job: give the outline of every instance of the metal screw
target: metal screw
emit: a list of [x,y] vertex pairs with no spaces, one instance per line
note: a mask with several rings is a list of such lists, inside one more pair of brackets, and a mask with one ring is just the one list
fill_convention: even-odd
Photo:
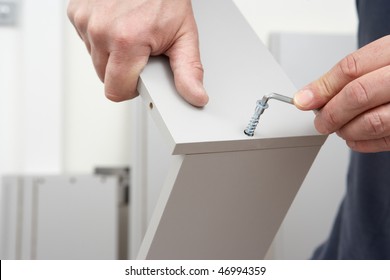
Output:
[[256,128],[259,122],[260,117],[263,112],[268,108],[268,104],[267,104],[269,99],[275,99],[286,103],[293,104],[294,104],[293,99],[289,97],[275,93],[271,93],[267,95],[266,95],[260,100],[257,101],[255,111],[248,125],[244,131],[244,133],[248,136],[253,136]]

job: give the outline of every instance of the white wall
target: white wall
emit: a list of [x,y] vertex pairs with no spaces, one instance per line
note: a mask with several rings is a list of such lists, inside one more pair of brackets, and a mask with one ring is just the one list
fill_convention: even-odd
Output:
[[[17,51],[20,40],[20,33],[18,29],[12,27],[10,28],[0,28],[0,113],[0,178],[4,173],[14,172],[20,167],[18,141],[19,137],[17,137],[19,120],[18,109],[17,105],[20,98],[17,93],[19,92],[17,79],[19,60],[17,55]],[[4,243],[1,236],[3,215],[1,206],[0,208],[0,258],[5,248]],[[3,202],[2,191],[3,193],[2,186],[0,179],[0,206]]]
[[[5,27],[0,25],[0,156],[0,177],[5,174],[26,173],[57,173],[61,171],[62,141],[62,40],[62,32],[64,4],[63,0],[17,0],[17,12],[19,16],[17,25]],[[0,199],[7,199],[2,197],[0,187]]]
[[18,53],[21,38],[20,29],[13,27],[0,28],[0,98],[0,174],[9,172],[13,172],[20,167],[19,154],[19,149],[18,149],[20,137],[17,136],[19,132],[18,128],[20,121],[20,116],[18,113],[18,105],[21,98],[20,94],[20,84],[18,83],[18,79],[20,72],[20,58]]
[[268,35],[273,32],[289,31],[290,32],[305,32],[316,33],[320,32],[341,33],[350,33],[356,31],[357,20],[355,10],[355,0],[274,0],[270,1],[266,0],[234,0],[234,1],[248,20],[264,43],[268,43]]
[[61,136],[62,112],[61,108],[62,84],[62,39],[61,28],[64,20],[61,15],[64,5],[63,0],[18,0],[18,24],[14,26],[0,26],[0,152],[0,176],[6,173],[28,172],[26,173],[43,172],[51,173],[61,171],[61,152],[62,141]]
[[0,55],[1,102],[0,125],[1,140],[0,149],[1,153],[0,168],[0,173],[29,172],[27,173],[44,172],[54,173],[61,171],[62,125],[62,36],[61,32],[63,21],[62,11],[65,3],[61,0],[27,0],[19,2],[18,12],[20,16],[18,26],[0,27],[1,48]]

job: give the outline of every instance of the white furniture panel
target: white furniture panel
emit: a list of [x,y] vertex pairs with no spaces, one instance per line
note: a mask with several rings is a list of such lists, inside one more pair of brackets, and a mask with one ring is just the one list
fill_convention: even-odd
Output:
[[[163,187],[150,186],[150,179],[155,175],[148,172],[148,161],[153,160],[141,140],[135,150],[140,151],[134,165],[133,203],[133,222],[135,235],[141,239],[143,229],[136,228],[147,224],[147,229],[138,257],[150,259],[254,259],[263,258],[291,203],[325,138],[317,134],[313,126],[313,112],[300,112],[294,106],[271,101],[270,108],[264,114],[254,137],[248,137],[243,132],[254,110],[256,100],[273,91],[291,96],[296,90],[232,2],[224,0],[206,1],[198,0],[193,2],[200,34],[202,58],[205,70],[205,87],[210,96],[210,103],[204,108],[200,109],[187,104],[176,92],[167,59],[160,57],[151,59],[142,74],[138,89],[145,105],[156,123],[170,152],[175,155]],[[148,205],[144,191],[162,189],[151,219],[145,222],[146,216],[144,212]],[[148,130],[141,125],[136,136],[147,135]],[[139,248],[136,242],[132,248]],[[144,119],[139,122],[145,125]]]
[[[271,92],[275,92],[291,96],[296,91],[294,87],[235,6],[232,1],[206,1],[198,0],[193,2],[194,10],[199,29],[202,60],[205,72],[204,85],[210,97],[210,103],[203,109],[196,108],[186,103],[183,99],[179,97],[173,85],[172,74],[166,59],[160,57],[151,59],[148,65],[141,75],[141,81],[139,90],[145,102],[154,104],[154,109],[149,111],[168,137],[169,144],[174,154],[182,154],[253,149],[265,147],[295,146],[303,144],[302,137],[307,136],[317,135],[312,125],[312,113],[298,111],[294,106],[273,102],[263,116],[262,123],[254,139],[249,139],[242,132],[253,112],[256,100]],[[312,138],[313,144],[319,145],[322,138]]]
[[8,176],[4,178],[2,188],[7,199],[1,206],[1,211],[3,216],[2,223],[1,241],[4,249],[0,257],[4,259],[110,259],[126,258],[126,243],[122,243],[120,230],[121,216],[129,210],[124,200],[124,192],[117,176],[100,176],[80,175],[78,176]]
[[156,215],[149,225],[149,229],[140,252],[139,258],[158,259],[260,259],[264,257],[274,236],[305,176],[319,148],[314,146],[309,148],[305,147],[203,154],[178,156],[175,166],[178,172],[168,177],[162,192],[162,197],[156,209]]

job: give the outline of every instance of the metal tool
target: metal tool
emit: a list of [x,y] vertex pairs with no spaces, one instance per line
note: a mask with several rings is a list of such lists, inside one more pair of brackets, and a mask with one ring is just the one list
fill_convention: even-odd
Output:
[[255,111],[248,125],[244,131],[244,133],[248,136],[253,136],[256,128],[259,122],[260,117],[263,112],[268,108],[268,100],[271,99],[275,99],[286,103],[293,104],[294,104],[293,100],[294,99],[289,97],[275,93],[272,93],[265,95],[262,99],[257,101]]

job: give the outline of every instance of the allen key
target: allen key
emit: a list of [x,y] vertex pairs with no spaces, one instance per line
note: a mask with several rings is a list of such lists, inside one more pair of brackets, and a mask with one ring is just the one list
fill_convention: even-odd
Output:
[[244,133],[248,136],[253,136],[256,128],[259,122],[260,117],[263,112],[269,107],[268,104],[268,100],[273,99],[275,99],[286,103],[293,104],[294,104],[293,100],[294,99],[280,94],[274,93],[269,93],[271,94],[264,95],[264,97],[256,102],[256,106],[255,111],[248,125],[244,131]]

